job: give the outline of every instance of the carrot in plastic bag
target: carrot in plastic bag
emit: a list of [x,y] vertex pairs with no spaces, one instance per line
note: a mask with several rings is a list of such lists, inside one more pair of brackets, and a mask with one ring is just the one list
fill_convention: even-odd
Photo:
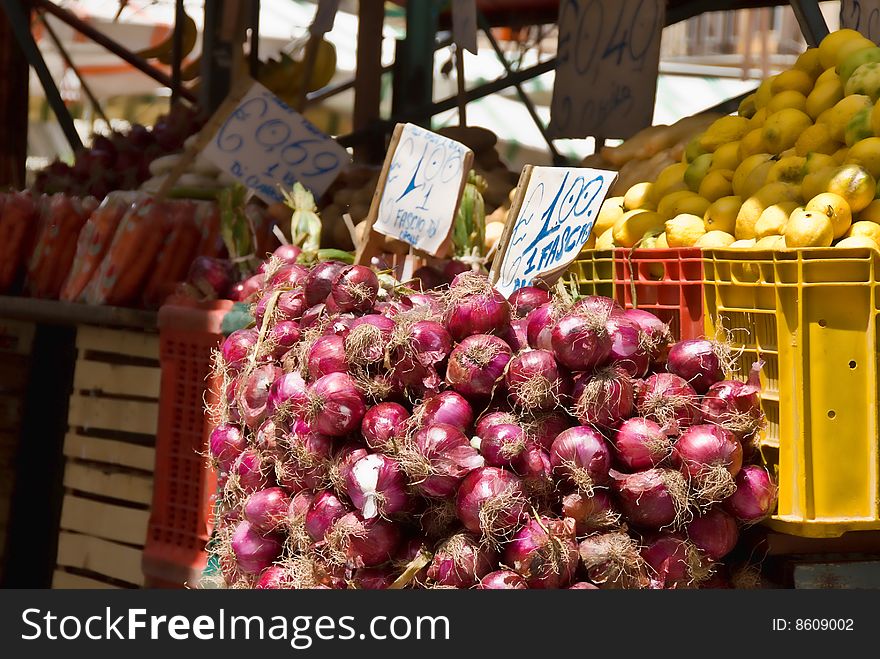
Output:
[[109,248],[121,219],[136,197],[132,192],[115,191],[110,193],[88,219],[79,234],[72,268],[61,289],[60,299],[68,301],[76,300],[88,283]]
[[32,250],[33,241],[38,231],[39,217],[37,204],[32,196],[25,192],[17,192],[6,195],[0,219],[0,289],[0,293],[6,293],[11,289],[18,279]]
[[195,222],[196,205],[188,200],[169,202],[171,206],[170,221],[171,226],[144,291],[143,300],[146,307],[158,307],[166,297],[173,292],[177,284],[185,279],[189,267],[196,254],[202,235]]
[[78,199],[60,193],[52,196],[47,203],[43,205],[39,234],[28,267],[25,289],[33,297],[57,299],[64,280],[68,276],[75,254],[77,237],[88,216],[88,209],[94,207],[92,203],[87,201],[85,205]]
[[127,305],[138,299],[165,237],[167,216],[167,206],[148,198],[132,205],[121,220],[111,245],[89,283],[80,296],[80,300],[93,304]]
[[217,257],[225,252],[220,232],[220,216],[219,205],[215,202],[198,202],[195,217],[196,224],[200,229],[202,236],[198,249],[198,255],[203,256]]

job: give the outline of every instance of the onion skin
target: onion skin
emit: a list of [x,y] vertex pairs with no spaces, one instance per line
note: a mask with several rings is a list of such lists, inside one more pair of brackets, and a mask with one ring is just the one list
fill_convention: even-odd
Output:
[[530,286],[526,286],[517,290],[509,297],[508,301],[512,309],[512,316],[517,319],[523,318],[535,309],[542,305],[550,302],[550,293],[538,287]]
[[755,523],[764,519],[773,513],[777,503],[778,491],[777,487],[767,470],[759,466],[749,465],[742,468],[735,478],[736,490],[733,495],[724,502],[725,509],[740,521],[747,524]]
[[531,430],[533,440],[545,449],[549,451],[553,442],[560,433],[568,428],[573,427],[574,423],[568,415],[558,411],[553,411],[545,413],[539,414],[534,417]]
[[379,452],[390,450],[397,441],[401,439],[406,427],[406,423],[410,416],[409,412],[402,405],[392,402],[382,402],[368,409],[363,418],[361,426],[361,431],[365,441],[370,448]]
[[699,556],[695,555],[685,539],[676,535],[669,534],[659,536],[642,549],[641,553],[647,564],[651,567],[653,572],[652,579],[660,588],[688,587],[692,585],[702,577],[702,562]]
[[649,469],[660,465],[672,455],[673,441],[668,438],[659,424],[649,419],[642,417],[633,417],[622,422],[615,433],[613,442],[617,459],[627,471],[631,472]]
[[533,349],[539,349],[553,351],[552,333],[555,322],[553,305],[548,303],[538,307],[528,314],[526,318],[526,331],[528,343]]
[[405,490],[406,483],[396,462],[380,454],[369,454],[356,461],[346,475],[345,482],[345,490],[350,499],[366,520],[380,516],[385,517],[406,510],[410,502]]
[[627,521],[636,526],[649,529],[661,529],[677,523],[683,514],[687,493],[685,480],[673,470],[656,468],[627,475],[612,471],[619,507]]
[[456,427],[446,424],[435,424],[423,426],[413,437],[414,451],[421,459],[416,464],[416,469],[420,469],[423,464],[430,467],[428,473],[415,472],[411,474],[412,488],[422,496],[443,498],[450,497],[455,493],[465,476],[485,464],[483,457],[472,447],[467,437]]
[[227,424],[221,424],[212,431],[209,438],[209,453],[216,463],[218,468],[222,472],[228,472],[235,460],[247,446],[246,439],[238,426]]
[[692,387],[681,377],[670,373],[654,373],[646,379],[643,386],[638,386],[636,396],[636,407],[641,415],[656,421],[662,425],[673,422],[677,423],[679,428],[685,428],[699,423],[701,418],[698,396]]
[[594,486],[605,485],[609,480],[609,470],[611,466],[611,452],[607,442],[601,434],[590,426],[576,426],[560,433],[551,445],[550,456],[555,473],[566,478],[570,484],[590,495]]
[[701,411],[703,420],[708,423],[715,424],[733,432],[739,437],[747,437],[753,434],[759,429],[763,416],[760,405],[759,392],[758,388],[750,384],[733,380],[725,380],[712,385],[702,399]]
[[527,333],[528,322],[524,317],[520,319],[512,320],[510,324],[500,335],[503,340],[508,344],[513,353],[517,353],[530,347],[528,342]]
[[261,573],[259,578],[253,589],[261,590],[266,589],[270,590],[283,589],[294,589],[289,580],[285,569],[278,565],[272,565]]
[[290,504],[290,500],[284,490],[278,487],[274,487],[258,491],[250,495],[244,507],[244,516],[256,531],[262,534],[272,533],[278,530],[286,520]]
[[293,288],[306,284],[310,271],[303,266],[293,263],[285,263],[272,274],[268,281],[268,287],[273,289],[281,287],[288,288]]
[[718,348],[714,342],[704,339],[692,339],[675,343],[670,349],[667,360],[667,368],[669,372],[679,376],[689,383],[698,394],[703,394],[707,392],[711,385],[724,379],[723,363],[718,354]]
[[687,525],[686,530],[689,540],[711,560],[720,560],[734,549],[739,537],[739,532],[736,519],[719,507],[715,506],[694,519]]
[[314,541],[320,541],[324,539],[326,533],[336,521],[351,511],[351,507],[329,490],[325,490],[315,496],[310,505],[305,515],[305,530]]
[[314,401],[315,409],[313,413],[312,425],[316,432],[333,437],[344,436],[359,428],[366,410],[365,400],[349,375],[341,373],[330,373],[317,380],[310,388],[310,394]]
[[269,476],[264,473],[264,464],[262,459],[259,454],[253,448],[246,448],[238,457],[233,464],[231,472],[237,477],[239,487],[243,492],[248,493],[267,488],[271,485],[271,480]]
[[559,319],[554,326],[551,335],[554,355],[559,363],[574,371],[590,371],[602,364],[607,360],[611,352],[612,342],[603,325],[597,328],[596,323],[577,313],[570,313]]
[[301,335],[299,324],[293,320],[282,320],[275,323],[269,333],[269,343],[273,346],[272,353],[273,360],[280,360],[292,347],[298,343]]
[[527,448],[525,433],[521,426],[510,424],[496,424],[486,429],[480,437],[480,452],[488,466],[499,467],[510,466]]
[[588,582],[578,582],[568,587],[568,589],[600,589],[596,586]]
[[575,311],[588,311],[608,318],[624,314],[624,310],[618,302],[611,298],[603,296],[593,295],[589,295],[577,300],[573,308]]
[[[453,298],[447,319],[447,326],[449,333],[455,341],[461,341],[468,336],[475,334],[501,333],[510,323],[510,307],[507,300],[491,286],[485,276],[469,271],[456,276],[449,288]],[[460,295],[463,291],[472,291],[468,294]]]
[[463,432],[468,432],[473,424],[474,416],[473,409],[466,399],[456,392],[450,391],[445,391],[428,398],[420,405],[416,412],[420,419],[422,425],[450,424]]
[[523,410],[531,412],[547,411],[560,404],[570,391],[570,383],[563,376],[552,353],[545,350],[529,350],[518,354],[511,359],[505,377],[510,399],[515,406]]
[[442,586],[457,588],[469,588],[473,586],[493,569],[495,561],[494,555],[481,547],[478,540],[465,533],[460,533],[453,536],[441,545],[435,553],[428,568],[427,577]]
[[342,535],[346,536],[344,551],[346,556],[347,564],[358,567],[375,567],[392,559],[400,543],[400,532],[398,526],[377,517],[366,521],[358,512],[350,512],[338,520],[327,534],[333,534],[335,530],[342,530]]
[[282,373],[281,369],[273,365],[266,364],[253,370],[246,380],[243,392],[239,396],[239,402],[245,422],[250,428],[254,429],[267,417],[267,407],[271,386]]
[[307,304],[311,307],[323,302],[330,294],[333,282],[338,275],[347,265],[343,263],[334,261],[324,261],[315,265],[310,271],[305,283],[305,292]]
[[475,428],[475,433],[478,437],[482,437],[492,426],[501,424],[512,425],[520,425],[520,417],[512,412],[495,411],[487,413],[480,417]]
[[615,509],[614,501],[608,491],[596,489],[590,496],[579,493],[572,493],[565,495],[562,501],[562,511],[564,516],[574,521],[576,535],[581,536],[600,530],[615,526],[619,520],[619,516]]
[[592,425],[608,428],[614,427],[633,414],[635,393],[631,376],[622,368],[616,366],[611,368],[602,369],[591,375],[584,374],[576,380],[573,392],[576,416],[582,425]]
[[734,477],[738,474],[742,466],[742,446],[730,432],[720,427],[708,424],[689,427],[678,439],[675,446],[674,455],[685,476],[692,480],[700,481],[707,467],[722,466]]
[[627,372],[631,377],[640,378],[647,374],[652,362],[652,356],[644,345],[640,328],[635,322],[627,318],[623,313],[612,317],[606,323],[606,329],[611,339],[611,348],[609,359],[611,363]]
[[281,466],[280,485],[288,489],[292,494],[304,489],[318,489],[326,482],[328,475],[328,470],[333,451],[333,441],[331,437],[312,431],[306,427],[295,427],[285,438],[286,443],[289,448]]
[[309,377],[313,381],[331,373],[347,373],[348,365],[346,360],[345,343],[343,337],[333,334],[329,334],[320,337],[315,341],[309,351],[307,359]]
[[308,400],[308,387],[300,374],[295,372],[286,372],[279,377],[271,384],[267,404],[267,414],[273,415],[279,412],[302,409]]
[[528,589],[527,581],[517,573],[510,570],[497,570],[484,576],[477,585],[477,589]]
[[259,335],[257,331],[253,329],[241,329],[233,332],[224,340],[221,349],[221,353],[227,367],[237,370],[243,365],[256,345]]
[[574,540],[574,522],[542,517],[538,519],[530,519],[514,536],[506,545],[503,558],[505,564],[510,566],[519,573],[525,576],[528,587],[534,589],[554,589],[565,588],[571,581],[578,565],[578,547]]
[[[525,514],[525,495],[522,482],[515,474],[496,467],[483,467],[470,472],[459,487],[456,499],[456,507],[457,515],[465,527],[469,531],[490,536],[503,533],[515,527]],[[504,505],[499,507],[496,518],[492,522],[489,528],[483,528],[481,521],[481,511],[488,502],[506,500]]]
[[371,310],[376,300],[379,288],[379,282],[375,273],[369,267],[357,265],[350,265],[339,271],[332,284],[329,297],[336,305],[339,310],[345,312],[353,311],[362,313]]
[[270,566],[281,554],[282,546],[278,539],[270,535],[263,536],[247,521],[243,521],[238,524],[232,537],[231,544],[238,568],[243,572],[249,574],[258,574]]
[[503,376],[508,363],[511,359],[511,350],[505,341],[498,337],[484,334],[478,334],[467,337],[452,350],[447,366],[446,381],[450,387],[467,398],[490,398],[499,379]]

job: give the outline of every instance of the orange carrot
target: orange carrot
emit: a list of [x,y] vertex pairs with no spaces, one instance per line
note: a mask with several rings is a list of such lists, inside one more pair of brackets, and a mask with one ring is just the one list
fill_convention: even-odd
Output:
[[39,220],[37,205],[29,193],[19,192],[6,195],[0,220],[0,292],[8,292],[19,277],[32,249],[33,242],[38,230]]

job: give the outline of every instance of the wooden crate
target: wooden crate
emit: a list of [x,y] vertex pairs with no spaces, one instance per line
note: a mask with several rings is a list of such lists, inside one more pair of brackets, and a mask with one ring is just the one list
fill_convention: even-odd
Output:
[[2,576],[5,562],[7,527],[11,513],[11,505],[16,473],[14,466],[29,374],[30,354],[35,328],[34,323],[0,319],[0,360],[3,364],[0,368],[0,576]]
[[154,334],[80,326],[77,333],[78,355],[68,413],[69,430],[65,440],[64,496],[58,540],[57,564],[53,580],[53,588],[127,588],[144,586],[141,564],[152,497],[160,374],[158,336]]

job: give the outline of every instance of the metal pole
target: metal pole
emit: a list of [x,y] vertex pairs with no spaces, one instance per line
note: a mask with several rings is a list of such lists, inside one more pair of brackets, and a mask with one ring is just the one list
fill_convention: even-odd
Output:
[[251,31],[249,53],[249,68],[251,77],[256,79],[259,71],[259,43],[260,13],[260,0],[250,0],[250,6],[251,10],[250,23]]
[[395,62],[392,106],[394,115],[400,117],[401,121],[425,121],[429,124],[431,115],[415,110],[430,104],[433,96],[434,57],[436,36],[438,24],[438,4],[436,0],[420,0],[416,2],[406,2],[406,35],[403,41],[398,42]]
[[790,4],[804,36],[808,46],[814,47],[818,46],[820,41],[829,34],[829,30],[816,0],[790,0]]
[[181,85],[181,67],[183,39],[184,7],[183,0],[176,0],[175,5],[175,17],[172,44],[172,76],[171,99],[172,104],[178,103]]
[[0,83],[0,97],[6,100],[0,104],[0,142],[3,146],[0,150],[0,186],[21,189],[25,187],[26,177],[28,112],[29,65],[24,53],[19,46],[13,34],[11,23],[7,15],[0,11],[0,69],[3,73]]

